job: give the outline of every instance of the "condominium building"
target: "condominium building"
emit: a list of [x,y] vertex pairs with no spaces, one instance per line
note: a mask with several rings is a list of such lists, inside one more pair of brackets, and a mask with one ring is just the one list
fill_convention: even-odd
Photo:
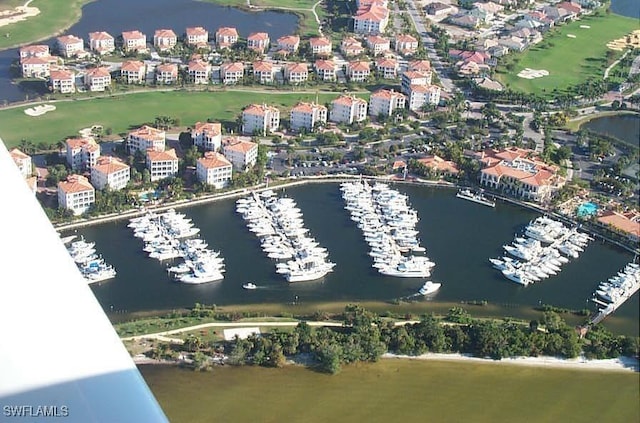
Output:
[[419,71],[409,70],[402,73],[401,80],[401,89],[403,93],[408,94],[411,85],[421,85],[425,86],[431,84],[432,75],[431,71],[426,72],[424,71]]
[[319,80],[326,81],[332,81],[336,80],[336,68],[335,63],[331,60],[317,59],[314,65],[317,76]]
[[254,79],[262,84],[274,82],[274,71],[273,66],[270,62],[258,61],[252,64]]
[[220,71],[221,79],[223,83],[227,85],[232,84],[236,84],[241,81],[244,76],[244,64],[241,62],[234,62],[232,63],[226,63],[221,66]]
[[101,190],[107,188],[114,190],[119,190],[125,188],[130,179],[130,167],[115,157],[105,156],[101,156],[98,160],[95,166],[91,167],[91,184],[97,189]]
[[409,109],[413,111],[417,111],[426,105],[436,106],[439,104],[440,98],[441,88],[434,85],[410,85],[407,93]]
[[398,109],[402,110],[405,108],[406,96],[393,90],[381,89],[371,94],[369,102],[369,115],[374,116],[384,115],[385,116],[392,116],[394,111]]
[[21,63],[22,73],[23,78],[44,78],[50,76],[50,62],[46,58],[33,56],[22,59]]
[[148,150],[161,151],[165,150],[165,145],[166,135],[164,130],[157,129],[146,125],[130,132],[127,138],[127,148],[130,153],[135,153],[136,151],[147,152]]
[[392,58],[380,58],[375,61],[376,66],[376,70],[379,77],[386,79],[396,79],[398,75],[399,65],[397,60]]
[[200,48],[209,47],[208,41],[209,33],[205,28],[197,26],[199,27],[190,27],[186,28],[185,35],[186,35],[185,40],[187,45]]
[[285,78],[289,83],[296,84],[306,82],[308,79],[308,68],[306,63],[289,63],[285,68],[284,74]]
[[216,47],[221,48],[229,48],[238,42],[239,35],[237,29],[233,27],[219,27],[215,34]]
[[346,67],[346,74],[350,81],[359,82],[365,81],[369,78],[370,74],[370,63],[366,61],[355,61],[353,62],[349,62]]
[[247,48],[256,51],[263,54],[265,50],[269,47],[270,39],[268,34],[264,32],[255,32],[257,33],[252,33],[248,36],[247,41]]
[[278,50],[287,52],[288,53],[294,53],[298,50],[300,42],[300,37],[296,35],[287,35],[277,39]]
[[330,39],[326,37],[312,37],[309,41],[312,54],[322,56],[327,56],[331,54],[332,50],[332,44]]
[[174,31],[170,29],[160,29],[155,31],[154,36],[154,45],[157,50],[161,52],[167,51],[171,49],[176,46],[177,42],[177,37]]
[[384,6],[379,5],[376,1],[369,5],[361,7],[358,9],[354,17],[354,32],[359,33],[384,33],[389,20],[389,10]]
[[208,84],[210,79],[211,73],[211,65],[207,62],[198,59],[189,61],[187,69],[189,77],[189,81],[194,84]]
[[356,39],[352,37],[345,37],[341,42],[340,51],[346,56],[358,56],[364,53],[364,48],[361,43],[361,42]]
[[70,138],[65,141],[66,149],[66,161],[73,171],[81,171],[91,169],[96,164],[101,152],[100,146],[95,141],[93,138]]
[[64,57],[68,58],[76,56],[79,54],[84,53],[84,43],[82,39],[73,35],[65,35],[57,38],[57,48],[60,54]]
[[143,52],[147,51],[147,44],[146,35],[141,32],[137,30],[127,31],[122,32],[122,38],[123,44],[122,49],[126,52]]
[[59,69],[60,70],[51,70],[50,72],[48,84],[49,89],[53,92],[67,93],[71,93],[75,92],[75,76],[72,71]]
[[395,43],[394,47],[397,52],[408,55],[416,52],[418,48],[418,40],[411,35],[407,34],[398,34],[395,38]]
[[19,53],[21,63],[26,58],[34,57],[47,58],[50,56],[50,50],[48,45],[31,45],[25,46],[20,48]]
[[304,129],[309,132],[313,131],[318,124],[326,124],[328,112],[325,106],[313,103],[300,102],[295,106],[292,109],[290,113],[290,126],[292,130],[299,131]]
[[95,52],[101,55],[106,54],[112,53],[115,49],[115,41],[113,36],[108,33],[104,31],[98,31],[89,33],[89,41],[90,49]]
[[16,165],[20,171],[20,173],[25,177],[30,177],[33,173],[32,162],[31,157],[23,152],[17,148],[13,148],[10,152],[10,154]]
[[111,75],[108,67],[99,67],[93,68],[87,70],[84,77],[84,82],[86,87],[92,92],[97,91],[104,91],[111,87]]
[[371,52],[374,56],[383,54],[390,50],[390,39],[377,35],[370,35],[366,37],[366,43]]
[[178,78],[178,66],[173,63],[164,63],[156,66],[156,70],[155,75],[157,85],[158,84],[168,85],[177,82]]
[[144,63],[140,61],[126,61],[122,63],[120,73],[122,82],[126,84],[137,84],[144,83],[146,76],[146,67]]
[[274,132],[278,130],[280,122],[280,111],[275,107],[264,104],[251,104],[244,109],[242,115],[243,126],[241,131],[245,134],[251,134],[258,133],[264,136],[269,132]]
[[197,122],[191,132],[191,137],[194,144],[195,145],[209,151],[216,151],[220,149],[222,140],[221,130],[222,128],[220,123],[214,123],[204,122],[206,123]]
[[330,120],[334,122],[351,124],[355,122],[360,122],[367,119],[367,102],[360,98],[350,95],[343,95],[332,101],[330,115]]
[[95,190],[86,177],[80,175],[72,174],[67,177],[66,181],[60,181],[57,188],[58,202],[58,207],[68,209],[72,211],[74,215],[80,215],[88,211],[95,202]]
[[234,168],[241,171],[250,169],[256,164],[258,153],[258,144],[253,142],[235,137],[228,137],[223,141],[222,146],[223,154],[232,164]]
[[213,151],[205,152],[204,158],[197,159],[196,173],[199,181],[219,189],[223,188],[231,182],[232,176],[232,165],[223,155]]
[[156,181],[174,176],[178,173],[179,167],[179,161],[174,149],[170,149],[165,151],[157,151],[149,149],[146,153],[146,168],[150,171],[151,181]]

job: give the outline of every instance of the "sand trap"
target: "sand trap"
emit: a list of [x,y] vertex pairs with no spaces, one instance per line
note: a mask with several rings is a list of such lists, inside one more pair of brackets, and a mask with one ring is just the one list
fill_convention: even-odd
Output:
[[93,136],[94,131],[102,131],[104,126],[100,125],[93,125],[92,127],[84,128],[78,131],[82,137],[89,137]]
[[36,7],[28,7],[28,4],[32,1],[27,1],[24,6],[17,7],[12,10],[7,10],[3,12],[0,12],[0,27],[22,21],[34,16],[38,15],[41,11]]
[[573,34],[567,34],[567,37],[571,38],[575,38],[577,37]]
[[48,112],[56,110],[56,107],[52,105],[40,105],[30,108],[24,109],[24,113],[30,116],[34,117],[43,115]]
[[528,79],[534,79],[543,77],[549,75],[549,72],[546,70],[538,70],[527,68],[526,68],[519,72],[517,76],[521,78]]
[[580,28],[586,29],[590,29],[591,27],[588,25],[580,25]]
[[640,48],[640,30],[635,30],[626,36],[609,42],[607,43],[607,47],[612,50],[621,51],[627,48]]

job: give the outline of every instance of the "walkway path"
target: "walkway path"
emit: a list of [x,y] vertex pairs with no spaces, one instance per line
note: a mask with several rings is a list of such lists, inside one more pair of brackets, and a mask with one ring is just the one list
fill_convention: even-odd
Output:
[[619,59],[614,62],[608,67],[606,69],[604,73],[603,79],[607,79],[610,72],[617,64],[627,56],[630,51],[631,50],[627,50],[620,59]]

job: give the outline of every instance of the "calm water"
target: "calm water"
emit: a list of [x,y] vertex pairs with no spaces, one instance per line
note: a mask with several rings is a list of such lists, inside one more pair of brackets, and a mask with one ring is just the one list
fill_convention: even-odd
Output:
[[638,146],[638,140],[640,140],[640,115],[626,114],[622,115],[618,115],[602,117],[591,120],[581,126],[595,132],[611,136],[634,146]]
[[[98,250],[118,271],[117,279],[92,287],[98,299],[105,309],[133,311],[167,309],[190,306],[197,302],[222,305],[256,303],[286,303],[298,296],[301,302],[326,301],[390,300],[414,294],[422,284],[420,280],[385,277],[374,271],[363,237],[344,209],[338,185],[332,183],[286,189],[286,194],[296,200],[304,215],[305,224],[321,244],[329,250],[331,260],[337,264],[333,272],[320,281],[288,284],[275,273],[274,263],[263,254],[257,238],[247,229],[243,220],[235,211],[234,201],[223,201],[182,209],[201,230],[201,235],[215,250],[220,250],[225,259],[227,272],[222,282],[191,287],[170,281],[165,271],[165,265],[146,257],[142,251],[142,241],[134,238],[125,220],[79,230],[88,240],[95,241]],[[541,302],[574,309],[582,309],[599,281],[607,279],[634,258],[628,253],[596,242],[592,243],[578,259],[566,264],[559,275],[525,288],[508,281],[488,263],[488,259],[502,254],[502,245],[509,242],[535,214],[512,205],[500,203],[493,209],[455,198],[452,191],[401,185],[400,190],[408,194],[420,217],[418,228],[430,258],[436,262],[432,279],[444,283],[433,301],[454,302],[465,300],[486,300],[492,303],[511,307],[534,306]],[[638,299],[637,295],[617,312],[617,316],[629,318],[637,325]],[[260,287],[253,291],[243,290],[241,284],[251,280]]]
[[[201,26],[209,30],[211,35],[219,26],[232,26],[237,28],[241,37],[246,37],[250,32],[261,31],[269,33],[272,39],[294,32],[297,26],[298,19],[295,15],[268,11],[253,13],[196,0],[97,0],[82,7],[82,19],[65,32],[82,38],[87,42],[89,32],[103,30],[116,37],[123,31],[137,29],[146,34],[148,42],[153,42],[154,30],[162,28],[171,28],[180,36],[188,26]],[[33,97],[33,93],[11,83],[9,72],[10,65],[18,56],[18,49],[0,52],[0,101],[20,101],[25,99],[25,94],[29,94]],[[55,37],[42,42],[51,46],[55,44]]]
[[612,0],[610,9],[614,13],[624,16],[640,19],[640,3],[636,0]]

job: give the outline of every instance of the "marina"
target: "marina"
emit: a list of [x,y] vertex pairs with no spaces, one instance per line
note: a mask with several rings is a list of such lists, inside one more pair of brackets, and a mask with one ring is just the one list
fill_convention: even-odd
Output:
[[[304,216],[305,225],[320,244],[329,251],[336,267],[320,281],[287,284],[281,275],[274,272],[274,261],[265,255],[254,234],[247,230],[246,223],[235,210],[235,199],[190,206],[183,209],[200,229],[200,238],[215,240],[215,248],[223,252],[225,259],[225,279],[217,283],[187,286],[173,282],[166,276],[166,268],[147,258],[139,242],[134,242],[126,221],[115,221],[64,233],[81,235],[99,244],[101,252],[119,272],[109,283],[92,285],[92,289],[105,310],[123,311],[166,310],[192,306],[196,303],[227,305],[260,304],[291,304],[297,295],[299,303],[326,303],[336,301],[388,301],[416,294],[425,281],[414,278],[398,278],[382,275],[373,267],[368,245],[345,209],[339,184],[326,183],[286,188],[287,196],[294,199]],[[427,248],[430,259],[438,264],[431,271],[431,280],[446,282],[429,305],[456,304],[467,301],[485,301],[514,317],[527,316],[526,311],[543,304],[578,310],[589,308],[595,311],[595,304],[589,300],[598,281],[606,280],[633,259],[633,255],[609,243],[593,242],[575,259],[564,265],[562,271],[547,283],[537,283],[524,288],[516,283],[504,283],[504,276],[487,265],[487,257],[501,256],[503,240],[510,239],[539,214],[506,202],[495,208],[479,207],[472,202],[460,201],[452,190],[406,185],[390,185],[411,199],[411,205],[421,218],[415,226]],[[636,293],[604,322],[628,333],[637,333],[639,301]],[[260,287],[250,293],[241,286],[249,280]],[[475,310],[483,314],[483,307]]]
[[87,242],[83,237],[75,242],[76,235],[71,235],[61,239],[63,243],[67,246],[67,251],[76,264],[85,281],[89,284],[105,281],[116,277],[116,271],[113,266],[106,263],[102,256],[96,254],[95,242]]
[[598,313],[592,318],[591,323],[597,323],[615,311],[640,289],[640,266],[636,263],[629,263],[620,271],[614,276],[605,281],[600,283],[593,295],[592,300],[598,307]]

